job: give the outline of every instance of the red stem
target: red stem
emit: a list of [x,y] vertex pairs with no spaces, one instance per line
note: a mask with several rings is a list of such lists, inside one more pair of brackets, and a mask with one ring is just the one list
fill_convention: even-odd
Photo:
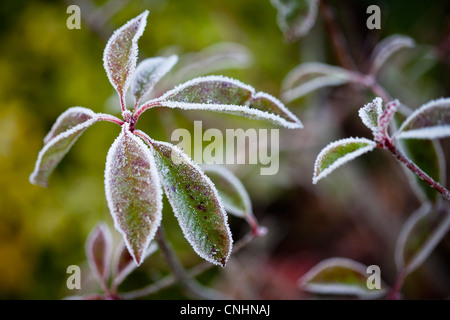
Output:
[[106,121],[111,122],[117,124],[121,126],[124,124],[124,121],[118,118],[111,115],[105,114],[101,114],[97,116],[100,121]]
[[137,109],[135,109],[133,117],[137,123],[137,119],[138,120],[142,113],[151,108],[156,106],[160,105],[160,102],[158,101],[151,101],[147,103],[143,105],[142,105]]

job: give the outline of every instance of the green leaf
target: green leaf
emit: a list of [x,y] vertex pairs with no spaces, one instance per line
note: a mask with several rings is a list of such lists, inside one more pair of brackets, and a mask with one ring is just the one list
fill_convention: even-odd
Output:
[[401,231],[397,240],[395,255],[395,259],[398,270],[405,269],[407,275],[417,269],[429,256],[441,240],[448,232],[450,228],[450,210],[444,208],[441,211],[437,208],[425,203],[408,218]]
[[160,224],[162,217],[162,191],[153,156],[146,145],[129,131],[129,126],[126,122],[122,128],[122,132],[112,145],[108,153],[105,172],[105,190],[109,208],[114,221],[115,228],[122,234],[126,245],[137,265],[142,263],[144,255]]
[[[28,180],[33,184],[48,187],[48,179],[50,175],[78,138],[85,130],[99,119],[86,114],[79,114],[80,116],[73,119],[68,115],[73,114],[69,112],[59,118],[57,122],[45,139],[46,143],[40,152],[37,159],[34,170]],[[64,132],[54,135],[64,129],[66,129]],[[85,117],[87,120],[83,121],[81,120]],[[76,124],[75,126],[71,127],[72,124]]]
[[376,147],[376,143],[370,140],[363,138],[347,138],[332,143],[323,149],[319,154],[316,159],[314,167],[313,184],[315,184],[321,179],[325,177],[333,171],[347,162],[367,152],[371,151]]
[[109,277],[110,267],[112,251],[112,239],[110,231],[106,224],[100,222],[89,235],[86,244],[86,254],[88,258],[88,262],[91,270],[93,274],[97,279],[103,286],[107,286],[107,282]]
[[239,179],[229,170],[226,167],[218,165],[202,165],[201,168],[211,180],[215,186],[227,212],[235,216],[245,219],[249,224],[254,234],[259,234],[260,231],[258,223],[253,213],[250,198],[245,188]]
[[146,20],[149,12],[146,10],[139,16],[129,21],[119,29],[117,29],[108,41],[104,51],[103,57],[104,67],[108,77],[112,85],[118,93],[122,102],[125,98],[125,95],[130,85],[131,79],[135,69],[136,65],[138,50],[137,42],[143,33],[146,24]]
[[236,80],[220,76],[208,76],[194,79],[176,87],[160,97],[147,103],[157,103],[162,106],[173,108],[179,108],[189,110],[208,110],[243,116],[256,119],[264,119],[288,128],[303,128],[299,119],[293,114],[278,100],[270,95],[263,92],[256,93],[253,87],[244,84]]
[[148,142],[154,155],[163,184],[165,192],[186,238],[198,255],[210,262],[224,267],[231,252],[232,246],[232,239],[227,220],[227,216],[216,189],[211,181],[196,164],[177,147],[168,143],[151,140],[148,137]]
[[377,97],[372,102],[367,104],[359,110],[359,115],[362,121],[372,132],[376,137],[379,133],[379,121],[383,113],[383,102],[381,98]]
[[393,54],[402,49],[407,48],[413,48],[415,45],[415,41],[411,38],[407,36],[402,35],[394,34],[382,40],[374,49],[370,59],[370,63],[371,65],[369,73],[375,75],[383,66],[386,62]]
[[412,113],[404,122],[394,136],[399,139],[411,138],[420,139],[436,139],[450,136],[450,98],[443,98],[431,101],[421,107]]
[[387,287],[381,280],[380,283],[381,289],[369,289],[368,284],[368,277],[372,274],[367,272],[367,266],[353,260],[344,258],[331,258],[321,262],[315,266],[299,279],[298,284],[301,289],[308,292],[319,294],[335,295],[356,296],[362,298],[378,298],[382,296],[386,293]]

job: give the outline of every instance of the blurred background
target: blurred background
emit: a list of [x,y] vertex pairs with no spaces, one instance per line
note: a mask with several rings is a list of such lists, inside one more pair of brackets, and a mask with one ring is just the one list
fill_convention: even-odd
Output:
[[[339,65],[320,12],[310,32],[296,41],[287,41],[277,23],[277,10],[269,0],[188,1],[174,0],[106,1],[0,1],[0,299],[55,299],[100,289],[90,284],[84,249],[85,238],[100,220],[112,225],[104,194],[104,166],[107,152],[119,131],[118,127],[108,123],[98,123],[84,133],[50,177],[48,189],[31,185],[28,180],[45,136],[58,116],[71,106],[81,106],[118,115],[117,98],[103,68],[102,55],[107,40],[114,30],[146,9],[150,11],[146,29],[139,41],[140,58],[178,53],[181,65],[164,82],[166,89],[193,76],[210,73],[232,77],[280,98],[282,81],[288,72],[301,63],[315,61]],[[231,258],[225,269],[212,268],[198,278],[204,284],[237,299],[311,299],[296,286],[297,279],[321,260],[336,256],[351,258],[368,265],[379,265],[384,282],[392,285],[395,280],[394,246],[402,224],[421,204],[404,172],[389,154],[378,150],[341,168],[317,185],[311,183],[315,156],[331,141],[350,136],[370,137],[370,132],[361,124],[357,110],[375,97],[372,92],[350,85],[317,90],[286,105],[306,125],[303,130],[280,129],[280,171],[274,176],[260,176],[259,165],[237,165],[228,167],[242,180],[250,195],[256,219],[270,230],[267,236],[255,240]],[[433,98],[450,97],[450,2],[440,0],[383,1],[330,1],[350,51],[359,69],[364,70],[374,46],[382,39],[392,34],[404,34],[413,38],[418,46],[397,53],[381,71],[379,80],[391,95],[414,109]],[[277,128],[268,123],[205,112],[187,112],[161,109],[145,112],[137,126],[156,139],[170,141],[171,132],[177,128],[192,129],[194,120],[203,120],[203,128]],[[450,239],[447,235],[423,266],[408,277],[402,291],[406,299],[443,299],[450,294]],[[191,267],[202,261],[184,239],[168,203],[165,199],[163,224],[174,247],[185,267]],[[164,260],[157,252],[123,283],[122,291],[135,289],[158,280],[169,272]],[[68,291],[66,285],[66,267],[80,265],[86,286],[79,292]],[[220,65],[198,63],[219,47],[238,54],[236,60]],[[381,30],[368,30],[366,8],[375,2],[381,9]],[[81,7],[81,29],[68,30],[65,23],[70,15],[65,11],[71,3]],[[245,221],[230,216],[230,224],[235,242],[250,230]],[[187,298],[179,287],[174,286],[148,298]],[[449,156],[449,142],[442,140],[443,155]]]

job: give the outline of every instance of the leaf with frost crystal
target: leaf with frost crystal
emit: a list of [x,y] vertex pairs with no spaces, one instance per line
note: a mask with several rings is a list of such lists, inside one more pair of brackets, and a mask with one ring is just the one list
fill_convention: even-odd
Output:
[[406,271],[406,275],[411,273],[419,267],[429,256],[438,244],[450,229],[450,211],[445,209],[440,212],[429,204],[426,203],[412,214],[405,223],[398,237],[395,252],[395,261],[399,271],[403,269]]
[[359,109],[359,115],[363,123],[372,131],[374,136],[377,136],[379,133],[379,120],[383,113],[383,102],[381,98],[377,97],[370,103],[366,104],[363,108]]
[[367,299],[370,298],[378,298],[382,296],[386,293],[387,286],[381,281],[381,289],[376,289],[370,290],[367,285],[367,281],[369,274],[367,274],[367,266],[353,260],[344,258],[331,258],[323,261],[315,266],[299,279],[298,284],[301,289],[305,291],[318,294],[337,295],[349,295]]
[[136,65],[138,50],[137,42],[145,28],[147,17],[149,12],[146,10],[139,16],[129,21],[120,28],[116,30],[108,41],[104,51],[103,57],[104,67],[111,83],[114,88],[118,93],[121,99],[121,101],[125,99],[125,95],[130,84]]
[[[46,143],[40,152],[37,159],[34,170],[30,176],[29,181],[34,184],[46,187],[48,186],[48,178],[55,168],[70,149],[73,144],[84,131],[94,123],[98,121],[98,118],[94,115],[83,122],[78,123],[83,116],[79,117],[72,121],[68,120],[70,113],[67,113],[61,120],[61,116],[55,125],[45,139]],[[67,130],[53,137],[58,132],[64,128],[68,128]],[[73,124],[77,123],[74,127],[70,127],[69,123]]]
[[393,54],[400,50],[404,48],[413,48],[415,45],[415,41],[411,38],[407,36],[399,35],[391,35],[380,42],[375,48],[372,54],[371,59],[371,64],[370,73],[375,75],[378,71]]
[[216,189],[211,181],[196,164],[177,147],[168,143],[152,140],[148,142],[154,155],[167,197],[178,220],[185,237],[199,256],[212,263],[224,267],[231,252],[232,246],[232,239],[227,220],[227,216]]
[[354,159],[363,154],[373,150],[376,146],[376,142],[363,138],[347,138],[331,143],[320,152],[315,162],[314,168],[313,185],[333,171],[347,162]]
[[434,100],[427,103],[412,113],[404,122],[396,134],[395,137],[399,139],[409,138],[422,139],[436,139],[450,136],[450,98],[442,98],[440,99]]
[[52,139],[63,132],[69,130],[77,125],[85,122],[96,117],[96,114],[92,110],[82,107],[71,107],[61,114],[56,121],[52,127],[50,131],[44,139],[44,144],[48,143]]
[[111,260],[112,248],[112,239],[110,231],[106,224],[101,223],[89,234],[86,245],[86,254],[88,258],[88,262],[91,270],[94,275],[98,280],[100,284],[101,283],[105,286],[107,285],[110,269],[109,270]]
[[[127,276],[136,269],[137,266],[125,245],[123,241],[118,247],[118,250],[114,260],[113,273],[113,284],[116,286],[120,285]],[[158,247],[156,243],[151,242],[144,255],[143,261],[157,250]]]
[[167,58],[163,57],[155,57],[146,59],[141,62],[137,67],[133,75],[133,79],[131,85],[131,89],[136,101],[136,105],[139,105],[142,99],[146,97],[152,90],[154,86],[165,74],[171,70],[178,60],[178,58],[175,54]]
[[129,131],[129,125],[125,123],[119,136],[108,151],[105,174],[105,187],[108,206],[114,221],[115,228],[122,233],[126,246],[138,266],[143,261],[144,253],[155,234],[160,224],[162,216],[162,191],[153,156],[146,145],[138,138]]
[[304,63],[291,70],[286,76],[282,84],[282,97],[283,101],[290,102],[318,89],[329,86],[337,86],[350,82],[350,75],[348,71],[342,68],[322,63],[312,62]]
[[276,124],[289,128],[303,128],[299,119],[294,115],[278,100],[272,96],[263,92],[255,93],[255,89],[236,80],[220,76],[208,76],[194,79],[178,86],[155,100],[159,105],[171,108],[179,108],[189,110],[208,110],[243,116],[256,119],[263,119],[271,121]]
[[245,219],[249,224],[252,229],[252,232],[257,233],[259,228],[258,223],[253,213],[250,198],[245,188],[240,180],[229,170],[226,167],[218,165],[202,165],[201,168],[211,180],[217,189],[220,197],[223,202],[225,210],[232,215]]
[[272,5],[278,10],[277,21],[279,27],[288,41],[294,41],[307,34],[314,25],[317,17],[318,5],[319,0],[271,0]]

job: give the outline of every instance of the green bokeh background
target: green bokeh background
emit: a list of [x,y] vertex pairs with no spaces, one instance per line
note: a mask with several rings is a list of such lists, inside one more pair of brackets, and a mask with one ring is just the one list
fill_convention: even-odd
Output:
[[[103,182],[105,156],[120,128],[109,123],[99,123],[85,132],[54,172],[46,189],[31,185],[28,181],[44,137],[59,114],[72,106],[84,106],[98,112],[111,112],[111,97],[114,93],[103,68],[102,55],[107,38],[117,28],[146,9],[150,11],[146,29],[139,42],[141,57],[155,56],[167,49],[180,53],[197,52],[212,44],[227,41],[247,46],[253,57],[252,65],[244,69],[231,69],[220,72],[278,97],[282,80],[291,69],[302,62],[317,61],[338,64],[320,16],[310,34],[293,44],[285,41],[276,21],[277,10],[266,0],[210,0],[206,1],[156,0],[129,1],[96,31],[83,20],[80,30],[69,30],[66,26],[68,1],[18,1],[0,2],[0,299],[59,299],[78,292],[69,292],[66,287],[66,267],[73,264],[85,266],[84,242],[91,229],[101,220],[112,226],[104,195]],[[295,287],[295,280],[321,259],[339,255],[380,266],[386,282],[392,283],[395,276],[392,248],[399,225],[390,225],[391,215],[401,222],[419,205],[398,165],[381,151],[353,163],[319,186],[311,185],[312,168],[315,155],[329,142],[345,136],[369,136],[357,117],[357,108],[373,98],[372,94],[347,88],[324,89],[287,105],[305,124],[305,130],[280,129],[281,145],[280,172],[275,176],[259,176],[258,166],[241,165],[234,168],[250,193],[257,218],[270,228],[269,235],[231,259],[229,268],[208,272],[200,281],[239,298],[299,299],[304,297]],[[366,8],[374,1],[332,1],[349,42],[349,49],[361,67],[378,40],[399,32],[413,37],[420,46],[392,59],[392,65],[384,70],[380,79],[392,95],[414,108],[431,99],[450,95],[450,11],[448,1],[376,1],[382,11],[382,29],[369,31],[365,26]],[[204,120],[204,127],[233,128],[275,128],[269,124],[216,114],[170,110],[153,110],[142,117],[138,127],[158,139],[167,140],[175,127],[192,128],[193,120]],[[447,236],[427,263],[407,280],[404,291],[406,298],[444,298],[450,293],[449,264],[450,243]],[[191,267],[200,261],[183,238],[167,202],[165,204],[163,223],[183,263]],[[137,288],[159,278],[169,271],[158,254],[131,277],[125,287]],[[231,218],[231,227],[236,240],[248,231],[248,225],[236,218]],[[183,292],[176,288],[164,291],[155,298],[184,298]],[[235,280],[253,274],[256,267],[260,278],[241,282]],[[379,212],[379,218],[367,219],[363,212]],[[359,188],[359,178],[370,184],[368,188]],[[83,268],[83,275],[89,284],[88,269]],[[95,1],[94,5],[101,6],[105,1]],[[378,232],[381,224],[387,233]],[[444,149],[448,155],[448,147],[444,141]],[[96,291],[95,285],[85,284]]]

